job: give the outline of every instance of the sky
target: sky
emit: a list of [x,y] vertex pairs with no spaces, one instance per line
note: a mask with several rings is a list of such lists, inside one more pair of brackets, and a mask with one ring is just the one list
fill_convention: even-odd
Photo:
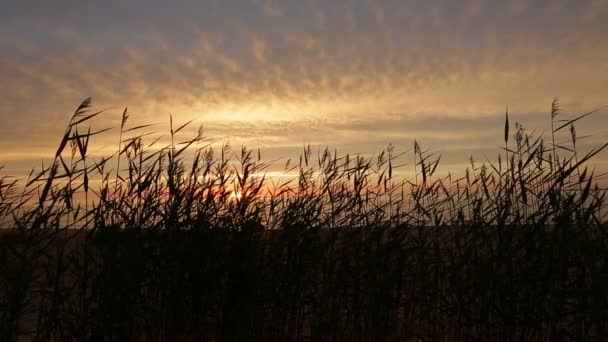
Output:
[[[547,133],[550,129],[549,113],[552,100],[559,97],[564,116],[573,116],[608,104],[608,0],[415,0],[288,0],[161,1],[157,0],[56,1],[2,0],[0,10],[0,165],[5,165],[4,173],[25,173],[53,155],[72,112],[84,98],[93,97],[95,109],[108,109],[95,123],[95,128],[118,127],[123,108],[129,106],[131,124],[159,123],[154,129],[167,131],[170,114],[177,123],[191,120],[204,126],[206,135],[219,141],[261,149],[266,159],[294,157],[304,145],[336,147],[345,153],[375,154],[391,143],[403,151],[412,149],[413,139],[442,154],[444,168],[468,163],[468,155],[495,157],[503,140],[504,108],[509,107],[511,122],[521,121],[528,130]],[[587,146],[597,146],[608,140],[608,110],[600,110],[577,127]],[[106,155],[114,152],[119,134],[116,129],[95,139],[93,154]],[[607,153],[598,156],[599,166],[608,161]]]

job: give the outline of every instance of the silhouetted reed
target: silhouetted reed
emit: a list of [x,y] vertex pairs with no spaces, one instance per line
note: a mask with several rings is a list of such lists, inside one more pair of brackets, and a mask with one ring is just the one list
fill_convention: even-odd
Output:
[[[129,126],[129,112],[123,111],[116,154],[96,160],[88,155],[89,141],[107,129],[95,131],[85,125],[103,112],[90,112],[90,98],[74,112],[51,163],[21,182],[7,176],[0,178],[0,246],[0,337],[8,342],[24,336],[36,341],[104,340],[315,341],[470,340],[605,340],[608,336],[608,233],[605,221],[605,191],[597,185],[601,178],[587,165],[607,144],[585,153],[577,152],[576,122],[591,113],[563,120],[556,100],[551,107],[551,142],[548,146],[541,135],[528,132],[518,123],[511,127],[506,113],[504,143],[496,163],[472,161],[463,174],[437,175],[440,156],[422,148],[416,141],[411,152],[399,152],[391,144],[376,157],[340,154],[331,150],[305,147],[297,163],[286,162],[283,179],[271,177],[259,151],[214,146],[200,128],[194,138],[181,139],[191,122],[175,127],[171,117],[167,145],[157,135],[143,132],[151,125]],[[558,144],[556,138],[569,133],[569,143]],[[405,177],[407,167],[413,171],[412,179]]]

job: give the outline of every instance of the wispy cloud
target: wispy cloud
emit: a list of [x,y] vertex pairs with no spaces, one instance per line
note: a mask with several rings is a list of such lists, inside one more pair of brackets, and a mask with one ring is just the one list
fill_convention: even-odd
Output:
[[274,17],[281,16],[283,15],[283,11],[279,5],[279,1],[275,0],[254,0],[254,3],[261,8],[264,14],[268,16]]
[[477,16],[481,13],[482,5],[481,1],[473,0],[475,1],[469,1],[467,5],[466,6],[466,12],[468,16],[473,17]]
[[516,0],[509,2],[507,5],[507,9],[510,14],[515,15],[521,15],[527,12],[529,8],[529,4],[527,0]]
[[[312,1],[188,2],[169,8],[160,0],[144,3],[115,1],[86,5],[65,0],[30,10],[20,2],[10,0],[0,16],[0,150],[22,153],[31,157],[60,135],[69,113],[84,97],[93,96],[100,107],[119,108],[128,105],[137,121],[164,122],[170,113],[179,118],[199,118],[214,135],[279,149],[307,143],[339,144],[349,148],[381,148],[386,142],[419,138],[466,147],[492,144],[492,126],[475,124],[480,118],[499,125],[505,104],[517,112],[544,115],[551,100],[559,95],[565,108],[578,112],[605,104],[608,87],[608,44],[604,36],[608,26],[599,14],[607,12],[606,1],[469,1],[460,3],[434,0],[422,2],[378,0],[340,2]],[[119,118],[109,115],[104,124],[114,125]],[[10,157],[0,151],[0,164]]]

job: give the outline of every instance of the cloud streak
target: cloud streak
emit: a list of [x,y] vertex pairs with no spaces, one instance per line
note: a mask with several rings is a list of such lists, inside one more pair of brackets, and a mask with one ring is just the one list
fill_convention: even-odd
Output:
[[[126,104],[134,113],[134,119],[144,122],[165,122],[169,114],[184,120],[197,117],[213,134],[242,142],[278,148],[309,142],[358,148],[364,145],[377,150],[390,141],[418,138],[472,148],[494,143],[489,125],[480,125],[477,121],[499,123],[506,104],[516,113],[528,113],[528,119],[544,115],[552,98],[559,95],[565,108],[579,112],[605,104],[608,87],[608,44],[604,37],[608,25],[601,17],[607,10],[606,1],[469,1],[465,2],[374,0],[340,2],[263,0],[202,2],[186,1],[172,7],[161,1],[137,2],[106,1],[103,5],[63,0],[33,8],[31,3],[10,0],[0,16],[0,120],[0,150],[12,153],[0,154],[0,162],[15,159],[15,150],[29,157],[40,153],[61,134],[68,115],[83,98],[93,96],[101,107],[114,108],[116,113]],[[104,124],[116,125],[119,115],[109,115]]]

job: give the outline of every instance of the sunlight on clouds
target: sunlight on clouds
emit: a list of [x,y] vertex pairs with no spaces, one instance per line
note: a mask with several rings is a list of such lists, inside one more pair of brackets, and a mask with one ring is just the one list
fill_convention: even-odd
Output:
[[[103,124],[116,126],[121,108],[128,105],[135,121],[167,123],[169,114],[185,122],[191,118],[205,124],[211,134],[233,141],[278,149],[316,143],[379,150],[390,141],[405,142],[416,137],[470,147],[493,143],[489,124],[473,130],[452,131],[439,128],[448,120],[474,120],[487,117],[502,118],[506,104],[516,113],[545,114],[552,99],[559,96],[564,107],[575,113],[605,105],[608,82],[608,42],[603,38],[606,27],[601,15],[607,13],[608,5],[604,0],[581,1],[578,5],[568,1],[469,1],[460,3],[432,1],[422,3],[374,0],[345,2],[253,0],[242,10],[222,1],[210,7],[155,12],[153,6],[142,11],[143,19],[132,18],[121,12],[112,17],[114,25],[80,27],[69,24],[76,19],[57,13],[25,30],[21,23],[6,20],[0,24],[0,37],[0,102],[0,117],[5,124],[0,129],[0,146],[12,151],[0,156],[0,164],[19,153],[28,159],[62,134],[67,117],[81,100],[92,95],[98,107],[111,109]],[[112,146],[113,135],[98,138],[101,146]],[[29,141],[16,144],[12,140],[27,136]],[[480,135],[480,140],[470,140],[470,135]],[[102,18],[89,18],[93,22],[103,22]],[[31,123],[36,122],[36,132],[32,132]],[[442,120],[425,121],[430,116]]]

